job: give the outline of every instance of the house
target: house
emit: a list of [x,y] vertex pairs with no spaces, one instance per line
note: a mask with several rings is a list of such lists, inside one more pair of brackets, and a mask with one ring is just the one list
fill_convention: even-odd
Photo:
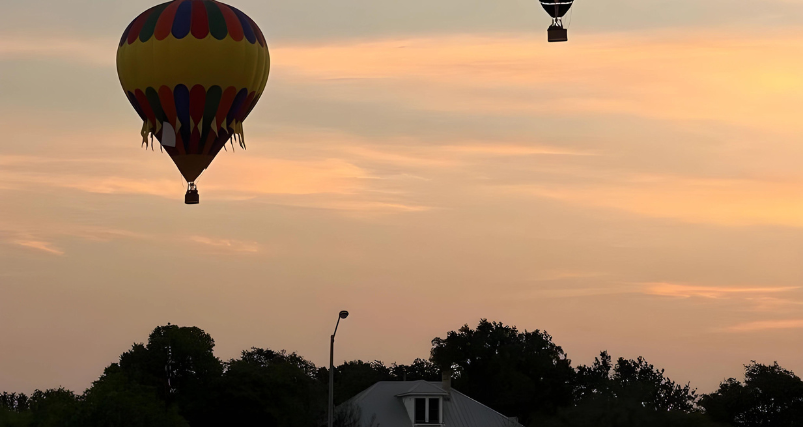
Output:
[[337,407],[336,412],[341,424],[351,427],[517,427],[522,427],[515,418],[509,418],[451,388],[451,379],[449,375],[444,375],[445,379],[441,382],[415,381],[386,381],[378,382]]

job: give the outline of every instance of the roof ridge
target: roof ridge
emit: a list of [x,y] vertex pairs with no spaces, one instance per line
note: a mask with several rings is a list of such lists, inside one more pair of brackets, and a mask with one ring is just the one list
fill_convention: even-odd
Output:
[[406,383],[413,383],[407,390],[402,393],[395,395],[399,397],[415,395],[447,395],[448,393],[441,387],[437,385],[427,381],[421,380],[416,381],[408,382]]

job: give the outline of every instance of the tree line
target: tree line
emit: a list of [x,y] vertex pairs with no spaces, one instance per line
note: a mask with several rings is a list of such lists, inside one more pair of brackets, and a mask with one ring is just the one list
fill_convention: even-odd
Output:
[[[431,356],[405,365],[359,361],[348,361],[335,368],[335,403],[340,404],[378,381],[440,380],[443,369],[452,372],[452,387],[527,426],[563,427],[696,426],[786,427],[803,426],[803,381],[792,372],[776,364],[766,365],[752,362],[745,366],[744,380],[728,379],[712,394],[700,395],[688,384],[677,384],[644,359],[615,359],[603,350],[592,364],[573,367],[566,353],[545,331],[525,331],[500,323],[481,320],[475,329],[467,325],[432,341]],[[320,427],[325,419],[329,369],[319,367],[295,353],[256,348],[243,351],[239,358],[223,361],[214,356],[214,339],[198,327],[168,325],[155,328],[146,343],[135,344],[104,370],[101,376],[82,395],[60,388],[26,394],[5,392],[0,395],[0,427],[198,427],[249,424],[276,427]]]

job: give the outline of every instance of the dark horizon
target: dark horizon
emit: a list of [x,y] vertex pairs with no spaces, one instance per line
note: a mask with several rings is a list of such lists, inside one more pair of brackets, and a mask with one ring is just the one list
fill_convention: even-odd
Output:
[[574,366],[559,344],[546,331],[519,331],[514,327],[482,319],[476,327],[464,326],[433,339],[430,357],[405,365],[357,360],[336,365],[333,378],[325,367],[317,367],[299,354],[256,347],[243,350],[239,358],[223,361],[213,355],[215,339],[199,328],[167,324],[153,329],[146,343],[137,343],[106,368],[98,380],[82,394],[59,388],[25,394],[3,391],[0,395],[0,426],[13,427],[121,425],[161,427],[212,426],[224,423],[268,425],[278,427],[312,427],[324,424],[326,392],[330,379],[334,378],[334,427],[376,427],[372,416],[362,411],[382,411],[381,407],[358,405],[355,396],[383,381],[427,381],[443,385],[447,398],[452,389],[501,414],[502,424],[514,419],[523,426],[574,427],[603,426],[727,426],[792,425],[803,412],[803,380],[777,364],[763,365],[753,362],[744,366],[744,378],[725,380],[714,394],[700,394],[690,385],[676,383],[642,357],[630,360],[601,351],[593,364]]

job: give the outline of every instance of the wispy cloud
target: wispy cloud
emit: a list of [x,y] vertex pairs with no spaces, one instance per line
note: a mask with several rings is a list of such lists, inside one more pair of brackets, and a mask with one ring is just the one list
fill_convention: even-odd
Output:
[[63,229],[62,234],[77,237],[90,241],[101,242],[108,242],[123,239],[132,239],[136,240],[151,239],[155,238],[155,235],[116,228],[96,226],[72,225]]
[[[794,93],[803,93],[803,85],[797,77],[803,65],[798,56],[789,54],[799,50],[801,33],[768,33],[759,39],[736,33],[685,30],[642,34],[635,42],[630,34],[596,34],[593,41],[558,50],[529,35],[457,36],[313,45],[282,46],[274,49],[275,56],[289,72],[278,72],[279,79],[302,80],[317,79],[323,94],[346,79],[358,80],[375,89],[360,96],[386,101],[390,98],[422,110],[466,112],[552,114],[621,114],[669,120],[717,120],[765,129],[781,125],[798,129],[800,125],[793,113]],[[343,96],[342,90],[333,90],[332,95]]]
[[593,156],[598,154],[589,151],[577,150],[555,147],[532,145],[487,144],[487,143],[482,144],[449,145],[442,148],[445,151],[454,153],[501,156],[519,156],[542,155],[569,156]]
[[785,311],[798,310],[803,306],[803,300],[795,298],[785,298],[762,295],[757,295],[759,296],[749,297],[745,300],[752,304],[755,311],[762,312],[772,312],[777,313]]
[[439,155],[434,148],[423,146],[419,141],[415,141],[407,145],[402,144],[391,146],[380,147],[363,145],[343,145],[339,147],[339,150],[349,156],[359,159],[379,163],[418,168],[425,167],[455,167],[463,164],[460,160],[453,157],[449,158],[447,156]]
[[554,298],[572,298],[595,297],[609,295],[616,295],[632,293],[633,291],[632,287],[616,285],[611,285],[600,287],[583,287],[571,288],[549,289],[542,289],[514,294],[507,299],[518,300],[522,298],[531,299]]
[[788,292],[800,289],[799,287],[732,287],[704,286],[670,283],[648,283],[643,285],[643,292],[650,295],[685,298],[690,298],[694,297],[712,299],[719,299],[735,297],[752,297],[767,294],[774,294]]
[[218,239],[201,236],[193,236],[189,239],[195,243],[203,245],[218,251],[226,252],[249,253],[256,253],[261,251],[261,245],[256,242],[251,242],[229,239]]
[[771,224],[803,227],[803,204],[799,196],[803,180],[792,179],[776,180],[770,178],[741,179],[693,178],[678,176],[637,174],[612,177],[599,172],[597,180],[591,172],[585,182],[559,181],[546,184],[504,185],[488,187],[493,191],[505,191],[530,194],[534,196],[559,200],[571,203],[621,210],[649,217],[678,219],[683,221],[734,226],[762,224]]
[[[658,123],[665,124],[669,137],[657,130],[626,136],[617,131],[618,142],[599,135],[572,134],[572,139],[601,139],[596,149],[563,147],[549,140],[516,142],[511,140],[445,141],[438,147],[426,147],[423,141],[385,145],[344,145],[345,154],[357,160],[410,168],[446,168],[466,171],[479,162],[483,170],[473,177],[505,176],[505,179],[488,179],[487,194],[531,195],[577,205],[613,209],[641,216],[729,226],[776,225],[803,227],[803,205],[799,196],[803,175],[786,160],[803,154],[793,143],[803,128],[794,110],[803,86],[797,76],[803,73],[803,60],[788,53],[800,51],[801,32],[777,32],[749,38],[738,32],[698,30],[691,32],[647,32],[637,41],[623,34],[600,34],[567,50],[556,50],[541,41],[520,35],[450,36],[278,47],[275,52],[288,71],[276,74],[283,83],[316,88],[316,96],[340,102],[368,102],[372,105],[394,105],[428,112],[506,118],[558,116],[582,129],[591,122],[598,127],[600,121],[653,128]],[[541,156],[528,167],[529,175],[502,169],[493,158],[512,157],[523,163],[526,156]],[[716,125],[738,130],[730,134],[717,134]],[[769,146],[761,139],[770,134],[776,136]],[[755,132],[755,138],[744,136],[747,128]],[[416,172],[416,177],[436,175]]]
[[0,218],[0,244],[6,245],[10,245],[21,250],[34,250],[41,253],[60,256],[66,253],[54,243],[52,238],[56,235],[40,230],[48,227],[40,227],[39,232],[33,232],[32,227],[28,227],[21,224],[12,222],[9,218]]
[[[803,124],[795,114],[797,94],[803,94],[803,86],[797,77],[803,72],[803,62],[797,54],[803,32],[782,32],[747,38],[739,33],[695,31],[692,35],[668,31],[643,34],[637,41],[623,34],[598,34],[592,41],[557,50],[528,35],[462,35],[276,46],[272,54],[283,65],[274,75],[283,84],[314,88],[317,96],[340,102],[372,102],[426,111],[514,118],[543,115],[568,117],[580,127],[589,121],[621,115],[675,123],[710,121],[774,133],[803,131]],[[456,170],[485,178],[509,172],[492,160],[496,158],[533,156],[552,163],[549,177],[536,161],[527,170],[534,173],[497,180],[487,187],[489,193],[527,194],[574,204],[620,210],[643,216],[733,226],[764,224],[803,227],[803,205],[798,194],[803,178],[795,170],[755,171],[755,165],[771,163],[781,157],[794,158],[795,144],[775,141],[772,149],[758,150],[756,142],[721,143],[720,152],[712,148],[704,161],[716,162],[724,170],[714,177],[688,172],[689,156],[680,156],[661,171],[645,172],[644,158],[662,156],[630,142],[628,146],[605,140],[597,149],[572,148],[547,140],[457,140],[448,138],[439,147],[401,134],[384,145],[373,139],[344,134],[326,140],[317,152],[296,152],[286,158],[256,157],[251,154],[220,157],[201,182],[205,197],[246,199],[268,195],[351,194],[350,206],[425,206],[413,196],[379,201],[371,195],[383,186],[375,182],[385,173],[431,178],[444,170]],[[163,174],[141,173],[133,163],[127,167],[84,175],[65,172],[55,180],[52,172],[16,170],[14,176],[0,175],[0,186],[40,184],[60,186],[97,194],[142,194],[175,199],[178,180],[170,165]],[[13,36],[0,50],[7,55],[61,55],[60,49],[29,49],[27,43],[49,46],[60,45]],[[61,37],[67,52],[94,52],[97,41]],[[305,136],[296,128],[282,139],[269,142],[288,146]],[[679,149],[696,147],[695,142],[666,141]],[[746,159],[773,153],[778,155],[749,163]],[[663,154],[668,149],[662,143],[649,143]],[[735,155],[728,164],[719,154]],[[482,172],[468,169],[480,163]],[[605,162],[591,162],[604,154]],[[268,142],[254,138],[254,145]]]
[[[789,307],[803,304],[792,297],[786,299],[772,296],[779,294],[786,294],[800,289],[800,287],[744,287],[710,286],[658,282],[654,283],[632,284],[610,283],[605,286],[562,286],[558,288],[544,288],[529,290],[518,296],[545,298],[567,298],[629,294],[643,294],[662,297],[669,297],[685,299],[696,298],[715,300],[737,300],[751,307],[753,311],[770,311],[769,308]],[[593,284],[606,274],[594,273],[563,273],[541,277],[537,282],[564,281],[578,279],[586,281],[590,278]]]
[[[30,224],[24,223],[11,224],[7,223],[0,224],[0,242],[18,247],[58,256],[65,255],[65,251],[54,241],[64,242],[68,239],[79,239],[87,242],[108,244],[114,242],[127,245],[134,241],[144,243],[148,245],[154,244],[176,246],[186,248],[188,241],[196,252],[237,253],[271,253],[276,252],[262,243],[255,241],[227,238],[217,238],[199,235],[188,236],[172,232],[150,233],[130,230],[119,228],[78,224],[57,220],[34,227]],[[33,228],[38,228],[36,233],[29,231]]]
[[[374,177],[366,171],[343,159],[331,158],[316,160],[296,160],[237,155],[222,155],[198,182],[207,196],[245,198],[263,195],[301,195],[324,194],[356,195],[365,192],[369,183]],[[9,188],[58,187],[99,194],[141,194],[173,199],[181,195],[181,180],[168,156],[156,153],[152,156],[125,161],[107,162],[91,159],[55,159],[24,156],[0,156],[0,163],[15,167],[0,170],[0,180]]]
[[54,255],[60,256],[65,254],[65,252],[57,248],[50,242],[35,240],[14,240],[13,243],[21,246],[44,252]]
[[803,328],[803,319],[786,319],[782,320],[766,320],[742,323],[726,328],[725,331],[734,332],[755,332],[773,330],[795,329],[799,329]]
[[[361,99],[400,103],[422,110],[504,114],[519,113],[560,115],[597,114],[621,114],[668,120],[716,120],[764,129],[782,126],[798,130],[802,126],[793,113],[797,94],[803,94],[803,85],[798,77],[803,66],[799,53],[803,33],[786,31],[746,37],[743,33],[703,30],[690,31],[685,29],[642,33],[636,40],[629,34],[596,34],[592,41],[574,45],[569,49],[554,49],[529,34],[459,35],[366,41],[340,41],[328,44],[286,44],[272,48],[272,57],[283,66],[274,73],[276,79],[319,87],[319,96],[344,97],[343,81],[359,81],[370,90],[351,94]],[[54,59],[93,66],[113,67],[116,44],[108,40],[59,34],[33,37],[29,35],[0,34],[0,59]]]
[[139,194],[157,196],[168,198],[175,197],[177,180],[157,179],[139,179],[114,176],[97,178],[76,176],[67,176],[61,181],[53,183],[58,186],[82,191],[90,193],[105,194]]
[[93,66],[114,66],[116,45],[108,39],[73,37],[63,35],[43,36],[34,36],[19,34],[0,34],[0,60],[17,59],[35,60],[44,59],[56,59],[62,61]]
[[258,195],[263,194],[317,194],[321,193],[338,194],[351,194],[361,191],[366,185],[365,180],[371,178],[370,174],[361,168],[343,159],[333,158],[318,160],[295,160],[271,158],[260,158],[251,156],[231,155],[216,162],[215,167],[207,172],[210,177],[208,184],[204,183],[206,188],[210,189],[230,191],[237,193]]

